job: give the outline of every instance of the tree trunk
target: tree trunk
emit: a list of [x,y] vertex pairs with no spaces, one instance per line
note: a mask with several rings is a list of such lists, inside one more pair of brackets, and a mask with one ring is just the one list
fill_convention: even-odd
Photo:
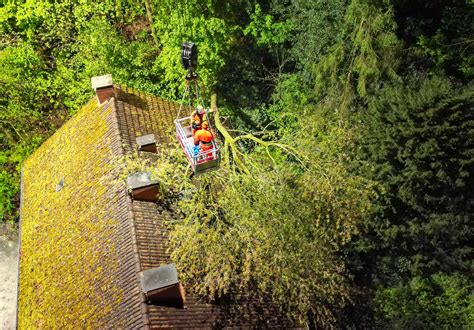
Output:
[[160,46],[160,44],[157,36],[156,33],[153,22],[153,8],[151,3],[150,0],[144,0],[145,5],[147,14],[147,18],[149,22],[152,36],[156,46]]

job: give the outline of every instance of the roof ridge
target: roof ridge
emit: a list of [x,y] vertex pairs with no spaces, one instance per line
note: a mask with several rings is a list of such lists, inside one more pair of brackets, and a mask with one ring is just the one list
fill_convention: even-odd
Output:
[[[124,148],[125,154],[133,154],[135,149],[135,138],[144,134],[154,134],[157,138],[157,146],[163,143],[162,137],[159,131],[165,129],[169,123],[171,128],[175,112],[171,109],[177,110],[179,103],[168,100],[163,97],[124,86],[116,85],[117,98],[114,102],[114,110],[118,120],[119,128],[119,132]],[[141,311],[144,329],[150,328],[152,321],[151,311],[144,293],[142,292],[139,280],[139,272],[147,269],[147,263],[142,260],[140,242],[140,220],[136,220],[142,216],[135,209],[134,202],[127,193],[127,208],[131,223],[132,243],[137,272],[136,273],[141,300]],[[173,118],[168,118],[172,111]]]

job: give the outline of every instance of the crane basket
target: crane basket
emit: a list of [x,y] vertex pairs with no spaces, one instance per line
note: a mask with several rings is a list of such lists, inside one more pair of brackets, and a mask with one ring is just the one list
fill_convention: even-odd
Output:
[[220,158],[219,149],[214,139],[212,142],[212,149],[206,150],[200,150],[196,154],[194,147],[194,140],[192,132],[192,128],[190,124],[191,118],[190,116],[182,118],[179,118],[174,121],[176,129],[177,138],[180,143],[195,174],[200,174],[218,168],[220,163]]

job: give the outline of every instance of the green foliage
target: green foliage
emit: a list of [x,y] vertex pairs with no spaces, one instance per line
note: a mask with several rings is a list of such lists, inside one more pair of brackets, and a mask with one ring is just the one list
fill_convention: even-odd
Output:
[[[378,240],[369,239],[381,249],[384,264],[388,266],[390,274],[428,274],[441,271],[451,272],[456,270],[468,273],[473,272],[471,239],[473,232],[470,223],[473,201],[471,192],[473,183],[474,121],[472,110],[474,91],[472,86],[459,89],[446,80],[435,77],[420,82],[417,78],[405,85],[397,84],[381,90],[377,97],[370,101],[369,108],[362,116],[364,123],[361,127],[360,156],[368,161],[363,167],[367,176],[382,183],[386,192],[385,197],[379,204],[379,210],[369,221],[370,232]],[[394,266],[404,259],[405,266],[400,268]]]
[[398,52],[400,44],[395,33],[396,26],[393,17],[393,10],[391,6],[383,2],[362,0],[352,0],[344,17],[343,38],[344,42],[337,43],[332,46],[327,55],[321,61],[316,68],[317,76],[317,89],[318,93],[341,95],[341,102],[342,108],[346,108],[351,102],[354,96],[366,96],[370,91],[378,88],[382,79],[397,79]]
[[206,87],[209,96],[214,89],[217,81],[216,75],[224,67],[223,54],[230,46],[234,40],[236,26],[222,18],[224,12],[219,11],[225,9],[212,2],[199,0],[187,1],[178,1],[169,0],[165,1],[150,1],[153,19],[152,26],[159,39],[158,50],[156,57],[151,65],[152,70],[158,73],[155,83],[159,83],[159,93],[168,97],[176,98],[176,90],[184,87],[183,77],[185,73],[181,66],[179,59],[180,48],[183,41],[193,41],[198,45],[199,53],[199,63],[198,72],[203,83]]
[[472,282],[463,276],[455,275],[449,276],[442,274],[435,274],[427,278],[417,277],[412,278],[410,282],[393,287],[380,289],[377,293],[375,300],[379,325],[383,328],[397,329],[404,328],[422,328],[427,329],[442,328],[471,329],[474,325],[474,299]]
[[309,104],[312,97],[303,91],[301,86],[304,86],[304,78],[299,74],[286,74],[281,76],[276,86],[272,96],[273,101],[268,110],[268,115],[272,121],[273,126],[279,129],[280,134],[284,134],[294,130],[298,130],[300,124],[299,119],[303,116],[307,116],[312,109]]
[[318,134],[318,138],[308,147],[307,135],[298,139],[297,149],[302,151],[303,164],[296,160],[298,156],[285,146],[258,144],[254,152],[237,156],[249,171],[236,171],[224,162],[219,171],[200,178],[200,185],[191,199],[180,202],[179,206],[185,217],[182,222],[174,223],[171,238],[172,257],[186,280],[199,293],[213,299],[237,288],[255,288],[270,295],[277,304],[293,318],[303,322],[310,320],[322,326],[334,324],[337,314],[349,301],[348,283],[343,261],[336,253],[357,230],[357,222],[369,209],[372,189],[370,184],[359,177],[349,175],[343,165],[346,155],[343,151],[351,139],[351,133],[344,127],[325,127],[314,117],[307,134]]
[[[294,146],[272,141],[245,134],[231,138],[225,130],[221,132],[227,141],[222,147],[222,162],[219,170],[200,176],[195,180],[188,180],[187,162],[179,146],[163,150],[156,162],[131,157],[125,161],[125,173],[141,170],[150,171],[161,187],[159,196],[163,202],[172,202],[184,218],[170,222],[170,252],[188,289],[212,300],[217,300],[228,293],[242,289],[256,290],[267,296],[293,319],[302,322],[311,322],[323,326],[335,325],[338,313],[349,303],[349,282],[343,259],[338,252],[358,230],[358,223],[368,211],[374,196],[372,184],[361,177],[350,175],[343,164],[347,161],[348,149],[353,147],[353,133],[342,123],[336,127],[325,125],[321,117],[314,117],[305,125],[306,133],[289,142]],[[244,141],[252,141],[256,144],[252,152],[243,152],[238,145]],[[216,116],[216,129],[222,128]],[[315,138],[310,143],[308,135]]]
[[[184,205],[184,209],[189,215],[182,223],[175,226],[172,236],[173,258],[188,282],[199,293],[214,299],[236,288],[256,288],[266,293],[292,317],[304,321],[313,314],[319,324],[331,324],[334,320],[334,315],[348,300],[347,286],[343,265],[333,254],[331,243],[322,230],[314,225],[315,218],[309,216],[307,208],[292,195],[299,192],[289,190],[284,173],[273,169],[272,175],[261,175],[252,182],[234,177],[227,181],[228,186],[217,194],[208,196],[212,201],[204,200],[200,194]],[[325,220],[325,214],[318,215]],[[191,210],[189,206],[194,206],[196,210]]]
[[[349,4],[349,0],[326,1],[328,0],[292,0],[274,4],[271,9],[275,16],[287,21],[287,25],[291,26],[291,33],[288,33],[286,42],[292,45],[288,49],[291,59],[295,62],[298,69],[298,74],[304,78],[306,84],[311,84],[311,88],[313,87],[314,69],[317,64],[327,53],[330,47],[337,43],[342,43],[344,21],[344,16],[347,10]],[[303,86],[300,87],[307,93]]]
[[264,15],[261,7],[257,2],[254,12],[251,16],[251,20],[249,24],[244,31],[244,34],[249,34],[256,38],[258,45],[263,45],[268,46],[281,44],[288,40],[290,31],[293,29],[291,21],[283,22],[276,22],[272,16],[268,14]]
[[[414,1],[399,0],[395,2],[395,17],[399,26],[400,36],[406,44],[407,50],[407,56],[403,60],[407,65],[408,72],[414,69],[432,73],[445,74],[456,77],[466,83],[472,79],[474,73],[473,42],[474,27],[472,23],[474,16],[474,5],[472,1],[456,1],[442,0],[434,2],[422,0]],[[416,67],[412,66],[412,62],[416,63]]]
[[[382,322],[409,326],[409,320],[425,322],[429,316],[448,327],[458,325],[452,319],[467,320],[461,316],[466,300],[455,303],[450,288],[467,287],[467,280],[436,273],[472,272],[471,230],[473,153],[472,86],[467,85],[473,76],[472,35],[473,2],[434,1],[320,0],[251,1],[171,0],[117,1],[2,1],[0,5],[0,217],[11,221],[17,218],[20,164],[33,150],[91,97],[90,77],[111,72],[115,82],[177,100],[184,83],[179,57],[180,43],[191,39],[199,45],[199,74],[207,96],[216,90],[234,126],[254,129],[255,135],[228,136],[224,150],[228,157],[222,170],[189,182],[186,177],[186,162],[177,148],[163,154],[159,166],[127,160],[126,169],[147,168],[161,181],[162,202],[180,197],[192,199],[178,203],[186,218],[175,225],[172,235],[176,260],[195,290],[212,299],[238,287],[257,287],[298,320],[315,320],[318,325],[333,326],[350,305],[352,288],[347,266],[353,273],[357,284],[363,283],[368,294],[380,286],[375,303]],[[397,314],[396,301],[401,300],[408,317]],[[446,317],[441,301],[451,306]],[[353,114],[342,119],[337,113]],[[427,306],[430,299],[436,301],[435,306]],[[420,318],[409,313],[419,310]]]
[[9,220],[7,215],[11,214],[15,206],[13,200],[14,196],[18,193],[19,188],[18,183],[18,178],[10,176],[12,175],[5,170],[0,171],[0,197],[1,195],[0,204],[0,215],[2,219]]
[[0,188],[4,193],[0,202],[0,219],[14,220],[17,216],[13,207],[18,206],[19,176],[20,165],[27,155],[36,148],[41,141],[41,134],[53,127],[58,115],[44,109],[43,104],[36,104],[35,99],[40,99],[47,103],[52,103],[52,97],[49,88],[50,83],[44,71],[44,64],[32,47],[26,43],[21,42],[12,47],[7,47],[0,51],[0,84],[2,91],[0,98],[0,144],[1,148],[0,155],[0,162],[2,177]]

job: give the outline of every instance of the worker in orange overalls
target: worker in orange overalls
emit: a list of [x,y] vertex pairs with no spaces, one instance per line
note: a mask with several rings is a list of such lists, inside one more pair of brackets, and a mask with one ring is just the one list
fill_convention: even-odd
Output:
[[[209,125],[208,125],[207,121],[202,123],[201,128],[202,129],[197,130],[195,134],[194,135],[194,144],[195,146],[199,146],[199,151],[201,152],[214,149],[213,148],[213,142],[214,138],[212,133],[209,129]],[[212,160],[213,156],[211,152],[210,152],[206,154],[207,160]]]
[[198,105],[195,110],[191,115],[191,123],[193,136],[194,136],[196,132],[202,128],[203,123],[207,123],[207,117],[205,109],[200,105]]

